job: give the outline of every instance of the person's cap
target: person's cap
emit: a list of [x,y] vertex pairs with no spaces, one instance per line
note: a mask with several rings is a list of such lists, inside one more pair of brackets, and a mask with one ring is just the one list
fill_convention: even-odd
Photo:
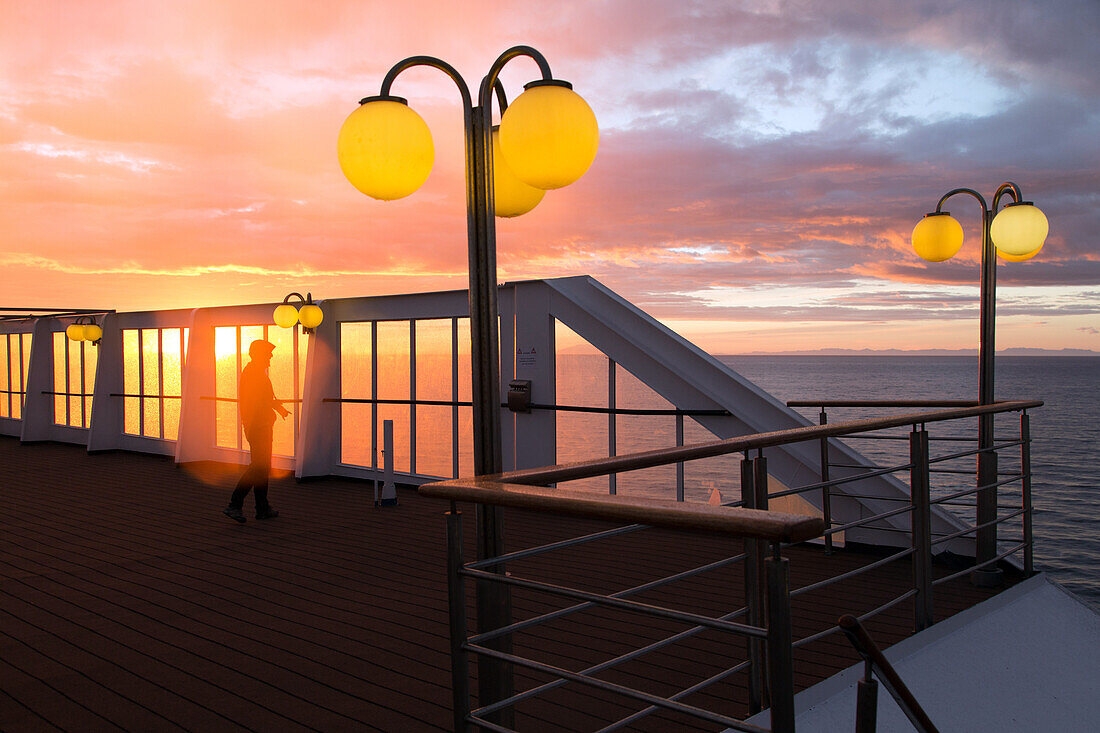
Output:
[[255,340],[250,344],[248,352],[250,357],[254,357],[258,355],[270,356],[275,348],[273,343],[263,340]]

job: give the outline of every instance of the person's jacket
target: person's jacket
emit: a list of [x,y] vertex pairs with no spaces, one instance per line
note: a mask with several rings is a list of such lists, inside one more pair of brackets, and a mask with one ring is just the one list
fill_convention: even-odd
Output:
[[274,395],[272,384],[266,372],[250,361],[242,370],[239,387],[239,408],[243,427],[246,433],[259,429],[271,427],[275,423],[277,401]]

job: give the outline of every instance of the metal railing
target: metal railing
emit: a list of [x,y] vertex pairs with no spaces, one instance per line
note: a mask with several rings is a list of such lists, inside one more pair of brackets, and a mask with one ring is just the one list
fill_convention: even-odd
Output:
[[[1023,550],[1026,573],[1031,573],[1030,437],[1026,410],[1043,405],[1038,401],[1014,401],[820,425],[489,476],[440,482],[419,487],[422,494],[451,500],[448,516],[448,566],[455,729],[511,730],[511,710],[521,702],[569,681],[646,703],[646,707],[601,729],[615,730],[660,709],[744,731],[764,730],[753,723],[683,702],[687,696],[740,672],[749,674],[749,714],[771,708],[771,731],[794,731],[794,650],[842,630],[837,624],[796,639],[793,635],[791,600],[902,561],[911,566],[911,587],[858,616],[863,621],[911,599],[915,631],[933,624],[933,588]],[[668,527],[694,532],[716,533],[744,540],[741,554],[617,592],[602,594],[505,573],[507,563],[649,527]],[[692,628],[576,672],[513,653],[511,636],[556,618],[596,606],[688,623]],[[741,465],[742,500],[722,506],[571,492],[549,487],[559,482],[737,453],[745,453]],[[1022,469],[1002,479],[933,498],[930,483],[932,465],[982,453],[974,449],[932,457],[926,425],[1006,412],[1020,412],[1021,438],[997,443],[992,450],[1020,446]],[[802,486],[769,492],[765,450],[794,443],[861,436],[868,431],[909,426],[909,461],[881,469],[875,467]],[[463,564],[459,501],[630,523],[623,527]],[[717,630],[746,638],[747,658],[692,686],[663,697],[595,677],[600,672],[704,631]],[[864,565],[794,589],[790,588],[789,559],[781,553],[789,546],[859,528],[907,533],[909,546]],[[828,490],[840,499],[846,484],[886,473],[908,474],[909,495],[868,497],[901,505],[839,522],[767,511],[770,498]],[[699,574],[714,567],[742,564],[745,605],[718,616],[706,616],[629,599],[635,593]],[[481,589],[492,583],[547,593],[574,601],[575,605],[467,637],[464,582],[469,577]],[[992,559],[936,579],[933,564],[933,548],[1021,517],[1024,539]],[[1011,513],[971,525],[945,522],[944,515],[933,516],[933,507],[981,491],[996,491],[1015,482],[1021,484],[1021,502]],[[480,707],[471,709],[466,664],[470,653],[492,663],[479,665],[479,674],[510,675],[517,666],[557,678],[499,700],[480,700]]]

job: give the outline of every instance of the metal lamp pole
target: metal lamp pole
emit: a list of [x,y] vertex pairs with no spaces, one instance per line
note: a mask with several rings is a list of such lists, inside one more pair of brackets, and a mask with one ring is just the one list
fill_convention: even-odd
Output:
[[[545,82],[554,83],[548,63],[540,52],[528,46],[515,46],[500,55],[481,82],[476,107],[465,80],[450,64],[432,56],[414,56],[397,63],[387,74],[381,86],[380,98],[389,98],[392,84],[401,71],[418,66],[430,66],[443,71],[454,81],[462,97],[465,130],[471,348],[474,469],[476,476],[502,473],[497,286],[492,149],[492,96],[495,90],[502,115],[508,103],[498,76],[506,63],[519,56],[528,56],[536,62]],[[477,584],[478,620],[479,632],[486,632],[509,624],[511,619],[511,599],[506,585],[481,581]],[[479,702],[484,705],[512,696],[511,664],[481,655],[479,659]],[[503,524],[499,508],[479,504],[476,509],[477,525],[477,558],[483,559],[504,554]],[[495,721],[510,727],[511,710],[506,708],[495,713]],[[505,636],[488,643],[501,651],[510,652],[510,639]]]
[[[995,402],[994,391],[996,269],[996,250],[990,234],[991,223],[998,210],[1002,196],[1009,195],[1016,204],[1023,200],[1019,187],[1011,181],[1000,185],[993,197],[993,206],[989,207],[981,193],[969,188],[956,188],[943,195],[937,204],[936,213],[940,215],[943,204],[953,195],[963,193],[974,197],[981,207],[982,221],[980,299],[980,329],[978,401],[982,406]],[[981,415],[979,419],[977,486],[991,486],[997,482],[997,454],[992,449],[994,442],[994,415]],[[993,487],[977,491],[976,525],[980,525],[995,521],[997,517],[997,488]],[[980,564],[996,557],[997,528],[995,524],[977,529],[976,548],[976,562]],[[974,572],[974,580],[978,585],[999,584],[1002,573],[994,567]]]

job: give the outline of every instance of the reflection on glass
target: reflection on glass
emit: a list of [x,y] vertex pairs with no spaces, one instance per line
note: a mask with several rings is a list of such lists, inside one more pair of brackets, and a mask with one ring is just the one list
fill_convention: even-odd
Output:
[[143,329],[141,333],[143,414],[144,424],[143,436],[158,438],[162,436],[162,430],[160,416],[160,369],[159,358],[158,329]]
[[124,398],[124,432],[133,435],[141,435],[140,412],[140,400],[136,395],[141,394],[141,385],[139,377],[139,371],[140,355],[138,347],[138,331],[134,329],[122,329],[123,357],[123,393],[128,396]]
[[224,398],[235,400],[237,396],[238,374],[237,327],[215,327],[215,396],[219,400],[216,404],[216,445],[220,447],[236,448],[239,429],[236,403],[220,401]]
[[69,414],[68,425],[75,427],[83,427],[83,399],[79,394],[83,380],[82,375],[82,356],[84,341],[71,341],[66,338],[65,342],[67,346],[69,360],[68,365],[68,379],[65,391],[69,392],[68,398],[69,404]]
[[84,370],[83,391],[85,395],[84,400],[84,418],[83,427],[88,428],[91,423],[91,410],[98,362],[99,348],[88,342],[83,342],[84,354]]
[[[576,353],[580,347],[589,345],[563,323],[555,321],[556,369],[555,387],[557,404],[593,407],[609,407],[608,381],[609,359],[590,346],[581,353]],[[556,459],[559,464],[609,456],[608,430],[609,416],[601,414],[559,412],[556,416]],[[566,486],[571,490],[582,490],[605,494],[609,492],[609,477],[593,477],[569,482]]]
[[11,335],[5,334],[0,340],[0,390],[4,390],[0,393],[0,417],[11,417],[11,404],[13,396],[11,393],[14,390],[10,383],[9,376],[11,362],[9,356],[9,347],[8,345],[11,340]]
[[[67,371],[66,358],[67,353],[66,342],[66,335],[62,332],[55,332],[53,344],[54,367],[53,392],[62,393],[66,392]],[[54,424],[64,425],[68,424],[67,400],[64,394],[54,394]]]
[[[372,323],[341,323],[341,398],[346,399],[372,399]],[[352,465],[373,466],[372,443],[372,405],[364,403],[341,403],[341,462]]]

